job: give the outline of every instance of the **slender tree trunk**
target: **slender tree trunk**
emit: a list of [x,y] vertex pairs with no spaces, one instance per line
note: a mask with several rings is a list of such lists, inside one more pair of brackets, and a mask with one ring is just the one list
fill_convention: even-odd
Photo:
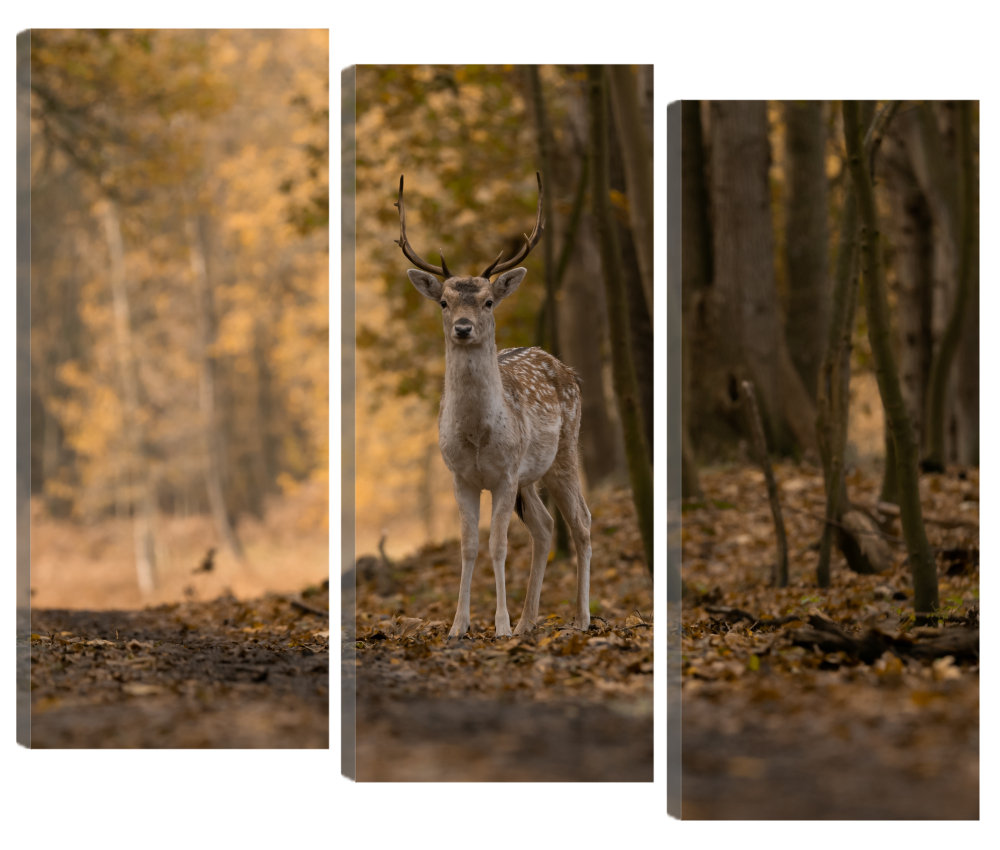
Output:
[[644,293],[638,258],[638,247],[633,237],[633,232],[627,219],[628,191],[624,162],[618,134],[615,130],[609,97],[606,107],[609,124],[609,185],[613,208],[616,196],[625,200],[625,209],[618,208],[614,216],[627,296],[631,350],[643,419],[644,433],[651,463],[655,460],[654,410],[653,341],[652,322]]
[[785,231],[790,293],[785,333],[792,360],[810,395],[815,398],[818,377],[830,320],[828,268],[828,256],[826,152],[826,134],[823,117],[823,103],[819,101],[789,101],[784,104],[786,128],[786,187]]
[[[817,421],[817,439],[823,464],[827,501],[826,520],[820,544],[820,553],[817,565],[817,584],[828,588],[830,581],[830,557],[833,540],[836,539],[850,569],[860,574],[870,574],[887,570],[891,562],[891,553],[879,535],[879,530],[868,514],[853,509],[849,502],[844,471],[844,458],[847,442],[850,396],[850,364],[858,288],[857,206],[853,187],[849,182],[845,191],[827,347],[821,366],[817,394],[819,415]],[[870,126],[874,104],[868,103],[863,110],[863,126]]]
[[843,105],[845,136],[851,175],[856,194],[861,225],[861,254],[865,285],[866,306],[869,334],[881,397],[891,424],[895,444],[900,495],[900,513],[913,576],[915,609],[918,614],[931,614],[938,606],[938,592],[935,560],[928,544],[923,524],[920,499],[917,449],[898,378],[890,338],[890,326],[878,237],[879,231],[871,180],[863,154],[858,102],[846,100]]
[[[552,166],[551,162],[552,138],[542,87],[538,65],[528,65],[527,69],[534,112],[541,176],[545,190],[542,197],[543,219],[551,235],[557,231],[552,213]],[[546,336],[550,353],[558,358],[560,354],[558,335],[558,323],[556,301],[556,279],[557,269],[554,261],[555,241],[551,236],[543,241],[544,270],[546,299],[544,307],[546,320]]]
[[137,368],[131,325],[131,313],[128,294],[124,247],[119,216],[116,202],[107,198],[100,207],[109,254],[117,361],[123,390],[124,414],[124,440],[128,456],[127,473],[129,497],[132,507],[133,538],[138,586],[142,595],[150,595],[155,589],[157,583],[152,513],[155,507],[139,414],[139,396]]
[[[980,345],[979,260],[977,248],[964,326],[958,354],[956,397],[958,433],[957,457],[960,464],[979,466],[979,427],[980,407],[979,403],[980,387],[979,377],[980,373],[979,350]],[[979,226],[977,210],[975,231],[978,235]]]
[[895,504],[899,503],[899,489],[895,445],[891,424],[886,414],[884,421],[884,446],[885,466],[880,497],[880,501]]
[[615,388],[623,426],[626,454],[635,505],[644,546],[647,568],[653,573],[653,529],[654,517],[652,471],[642,425],[642,418],[629,337],[628,307],[621,258],[609,196],[609,178],[608,122],[606,111],[606,91],[603,66],[587,66],[591,123],[592,200],[600,244],[606,291]]
[[682,498],[701,496],[701,491],[697,468],[696,447],[692,438],[690,422],[696,399],[694,388],[694,352],[699,347],[699,337],[704,337],[708,330],[701,319],[701,306],[710,294],[712,255],[700,106],[699,101],[683,101],[681,105],[682,165],[681,205],[682,253],[682,404],[681,417],[682,439]]
[[[555,263],[555,235],[558,231],[553,213],[552,158],[553,141],[538,65],[528,65],[527,69],[534,111],[541,173],[543,184],[546,188],[542,195],[543,217],[550,234],[548,239],[543,240],[544,269],[546,298],[543,310],[546,337],[549,352],[557,358],[561,358],[556,294],[558,269]],[[557,558],[566,558],[569,553],[569,534],[563,515],[553,505],[552,509],[555,513],[555,549]]]
[[606,392],[605,361],[610,351],[610,339],[606,320],[607,312],[601,257],[597,241],[593,216],[588,212],[581,220],[577,248],[570,260],[566,271],[567,286],[572,286],[574,297],[565,299],[560,306],[561,339],[567,363],[578,371],[586,388],[582,400],[581,431],[580,435],[582,460],[588,486],[592,488],[611,481],[623,483],[627,480],[627,465],[624,455],[622,429],[613,392]]
[[652,323],[654,298],[653,267],[653,200],[652,149],[644,124],[639,99],[638,78],[630,65],[610,65],[608,69],[612,105],[624,169],[632,234],[646,306]]
[[822,535],[817,570],[817,582],[820,587],[830,587],[830,556],[835,527],[847,505],[846,484],[844,474],[844,454],[846,446],[849,401],[850,359],[858,285],[857,256],[857,208],[853,190],[849,185],[845,194],[827,345],[819,373],[817,401],[818,410],[817,439],[823,464],[827,500],[826,519]]
[[952,364],[959,344],[964,318],[964,313],[970,294],[977,235],[975,225],[976,193],[977,188],[973,161],[971,103],[963,100],[959,105],[958,139],[960,163],[959,178],[960,217],[959,268],[957,291],[951,314],[940,346],[932,364],[926,416],[928,426],[925,447],[924,468],[943,472],[945,461],[945,410],[946,392]]
[[188,216],[186,223],[192,272],[195,282],[198,307],[198,330],[200,339],[201,365],[199,388],[199,404],[207,462],[206,483],[210,507],[220,539],[233,556],[241,563],[244,559],[244,552],[230,518],[224,495],[223,480],[224,457],[215,408],[215,359],[211,351],[215,334],[213,300],[205,258],[203,224]]
[[593,216],[589,208],[590,136],[587,89],[583,86],[566,101],[567,112],[563,130],[556,142],[559,160],[579,164],[578,170],[569,173],[574,181],[575,201],[580,200],[581,210],[575,233],[573,249],[567,254],[565,250],[560,253],[560,269],[565,261],[564,277],[574,296],[561,301],[559,311],[560,339],[566,362],[578,371],[587,390],[583,393],[580,440],[582,461],[588,487],[597,487],[610,481],[627,482],[627,471],[621,425],[612,383],[610,363],[610,347],[601,259]]

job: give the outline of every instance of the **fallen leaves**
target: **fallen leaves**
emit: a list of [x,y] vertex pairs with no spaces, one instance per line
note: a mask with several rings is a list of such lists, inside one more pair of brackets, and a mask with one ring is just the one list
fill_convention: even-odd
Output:
[[[701,471],[705,501],[684,506],[681,567],[685,586],[682,615],[682,679],[685,775],[696,766],[715,775],[747,779],[770,774],[764,769],[793,757],[800,775],[826,775],[836,752],[841,773],[828,776],[826,781],[841,783],[873,761],[890,771],[891,781],[879,773],[887,796],[905,797],[910,782],[948,775],[950,764],[978,764],[979,668],[978,469],[921,476],[921,502],[935,520],[927,525],[928,539],[938,552],[941,609],[931,625],[916,624],[912,611],[912,588],[903,546],[884,540],[889,568],[876,576],[849,572],[839,551],[832,556],[830,589],[815,586],[816,545],[822,529],[823,482],[820,470],[782,462],[775,468],[785,514],[789,548],[789,587],[779,589],[769,586],[775,548],[773,527],[762,529],[771,512],[758,471],[737,467]],[[853,502],[876,505],[880,480],[859,470],[848,479]],[[752,756],[715,756],[743,740],[759,750]],[[810,753],[801,742],[840,740],[840,747]],[[887,510],[881,516],[890,535],[900,535],[898,520]],[[716,506],[721,496],[734,507],[723,511]],[[764,758],[764,768],[754,768],[751,758]]]
[[[652,589],[641,556],[641,543],[628,490],[607,490],[592,500],[591,628],[586,633],[572,627],[576,581],[575,560],[551,562],[547,568],[540,606],[540,619],[532,633],[498,640],[493,625],[495,590],[485,529],[472,585],[472,622],[469,634],[459,640],[447,638],[457,599],[461,560],[458,540],[433,545],[392,565],[390,581],[358,571],[355,648],[357,659],[359,700],[372,695],[402,700],[468,697],[534,702],[625,702],[651,712],[653,657]],[[512,622],[516,623],[526,588],[531,542],[523,525],[515,519],[509,530],[506,585]]]
[[[276,594],[247,602],[228,596],[209,602],[164,605],[142,611],[32,611],[31,657],[32,745],[44,747],[142,746],[275,747],[327,746],[329,658],[328,590],[313,591],[308,614]],[[296,723],[262,724],[257,721],[265,715],[276,717],[292,712]]]

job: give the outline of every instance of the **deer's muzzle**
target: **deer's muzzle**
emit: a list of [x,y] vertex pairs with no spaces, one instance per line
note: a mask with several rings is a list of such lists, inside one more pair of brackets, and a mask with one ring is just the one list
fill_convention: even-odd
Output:
[[467,319],[459,319],[453,326],[453,334],[456,339],[468,339],[472,336],[474,329],[472,322]]

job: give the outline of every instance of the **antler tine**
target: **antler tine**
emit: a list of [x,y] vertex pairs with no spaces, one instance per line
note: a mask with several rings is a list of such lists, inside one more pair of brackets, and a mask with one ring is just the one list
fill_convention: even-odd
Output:
[[399,186],[399,195],[398,200],[394,205],[399,209],[400,227],[400,239],[395,241],[401,248],[405,257],[421,269],[446,279],[450,276],[442,258],[442,267],[436,266],[424,261],[414,252],[407,239],[405,221],[405,211],[403,199],[404,176],[401,175]]
[[492,275],[501,273],[515,266],[526,258],[532,249],[536,246],[544,231],[543,208],[543,191],[540,173],[536,171],[536,176],[538,187],[538,199],[535,225],[530,236],[525,236],[526,244],[510,259],[499,265],[501,254],[480,276],[489,279]]
[[450,272],[447,267],[445,259],[443,255],[443,251],[439,248],[439,253],[441,261],[441,266],[443,275],[446,280],[451,278],[452,276]]

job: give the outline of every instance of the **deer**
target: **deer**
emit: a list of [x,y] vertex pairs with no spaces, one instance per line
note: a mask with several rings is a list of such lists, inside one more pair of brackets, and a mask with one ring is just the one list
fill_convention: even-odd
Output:
[[[471,583],[479,548],[480,499],[484,489],[493,494],[489,547],[496,587],[495,637],[529,634],[537,624],[541,590],[555,523],[535,488],[540,481],[553,498],[571,533],[577,556],[577,595],[574,628],[587,631],[590,624],[591,517],[581,487],[578,452],[582,408],[580,380],[572,368],[539,347],[497,350],[494,312],[503,300],[513,295],[528,271],[519,265],[540,240],[544,229],[541,178],[537,171],[538,201],[534,230],[514,256],[502,263],[503,252],[477,276],[452,275],[441,250],[439,267],[420,259],[407,240],[404,201],[404,179],[401,175],[397,205],[400,227],[398,243],[406,259],[418,267],[407,270],[408,279],[421,294],[441,307],[445,341],[445,377],[438,418],[440,451],[451,474],[461,521],[461,576],[457,610],[448,638],[460,638],[469,632]],[[509,522],[516,511],[531,537],[531,562],[527,591],[520,619],[512,632],[506,601],[505,568]]]

